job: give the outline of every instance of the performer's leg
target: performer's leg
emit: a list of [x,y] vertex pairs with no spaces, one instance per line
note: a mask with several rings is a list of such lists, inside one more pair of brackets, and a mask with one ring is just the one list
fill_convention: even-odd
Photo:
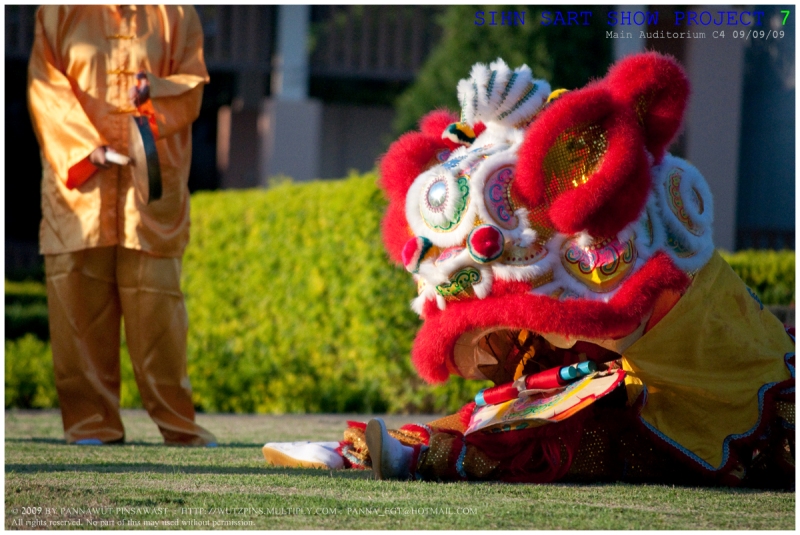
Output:
[[495,470],[499,466],[500,462],[489,458],[479,447],[467,443],[463,435],[455,431],[441,432],[434,431],[431,435],[428,449],[421,454],[417,469],[417,473],[424,479],[437,481],[478,480],[488,478]]
[[119,365],[120,323],[120,306],[115,277],[115,247],[104,247],[56,255],[45,255],[45,261],[49,319],[56,385],[59,398],[66,441],[72,443],[83,440],[94,439],[104,442],[123,441],[124,431],[119,415],[120,370]]
[[[479,447],[466,442],[463,434],[455,430],[439,430],[413,424],[405,426],[398,430],[388,430],[382,420],[376,419],[369,422],[366,428],[365,440],[350,442],[351,447],[368,457],[376,479],[394,479],[421,478],[427,480],[451,481],[456,480],[477,480],[489,478],[501,463],[490,458]],[[351,427],[345,435],[345,441],[359,430]]]
[[188,328],[188,318],[180,286],[181,258],[158,257],[139,251],[117,247],[117,275],[127,342],[137,382],[144,405],[153,421],[157,424],[167,444],[188,445],[203,445],[216,442],[214,435],[196,424],[186,360],[186,343]]

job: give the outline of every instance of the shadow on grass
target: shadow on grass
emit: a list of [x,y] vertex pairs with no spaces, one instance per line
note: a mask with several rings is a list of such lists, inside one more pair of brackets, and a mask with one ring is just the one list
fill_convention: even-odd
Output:
[[[130,474],[139,473],[203,475],[216,475],[305,476],[330,479],[353,480],[364,480],[373,479],[372,472],[368,470],[347,469],[343,470],[329,470],[306,468],[289,468],[266,466],[261,467],[237,466],[184,465],[157,463],[60,464],[30,464],[10,463],[5,466],[5,474],[88,473]],[[700,490],[704,492],[725,495],[760,495],[766,492],[793,493],[793,490],[773,489],[714,487],[702,487],[691,485],[673,485],[673,488],[682,488],[688,490]],[[650,482],[632,483],[612,482],[572,483],[561,482],[547,484],[547,486],[565,488],[616,487],[621,486],[633,488],[662,488],[666,485]],[[532,484],[491,481],[460,482],[469,485],[496,486],[524,486]],[[432,480],[426,483],[436,485]]]
[[6,438],[4,442],[33,443],[45,444],[62,445],[66,445],[64,439],[48,438]]
[[114,473],[118,474],[135,473],[145,473],[207,475],[281,475],[304,476],[344,479],[367,479],[371,477],[371,471],[355,470],[330,470],[299,468],[284,468],[264,466],[263,468],[251,467],[193,465],[185,465],[154,463],[121,463],[99,464],[20,464],[10,463],[5,466],[5,473],[61,473],[66,472],[89,473]]

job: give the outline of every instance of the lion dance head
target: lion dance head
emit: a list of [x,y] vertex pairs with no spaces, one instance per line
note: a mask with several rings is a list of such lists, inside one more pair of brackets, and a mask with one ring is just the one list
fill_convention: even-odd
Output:
[[690,163],[665,152],[679,130],[689,94],[689,83],[681,68],[670,58],[650,52],[621,61],[604,78],[576,91],[552,91],[547,82],[534,79],[527,65],[511,70],[502,60],[473,66],[469,78],[458,83],[461,119],[445,111],[434,111],[420,121],[420,131],[405,134],[391,146],[381,163],[382,183],[390,202],[383,224],[384,241],[391,257],[405,266],[415,279],[419,294],[411,305],[425,320],[413,347],[413,361],[420,375],[429,382],[443,382],[451,372],[473,379],[507,380],[518,365],[521,344],[541,343],[555,352],[622,353],[658,311],[660,303],[681,292],[715,252],[711,238],[712,200],[707,183]]

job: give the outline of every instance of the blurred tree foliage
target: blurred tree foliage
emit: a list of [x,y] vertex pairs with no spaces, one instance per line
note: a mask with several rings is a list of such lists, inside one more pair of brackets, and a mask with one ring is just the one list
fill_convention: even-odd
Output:
[[[469,76],[470,67],[477,62],[488,63],[501,57],[513,68],[527,63],[536,78],[547,80],[553,89],[560,88],[572,89],[583,86],[591,79],[604,75],[611,61],[611,40],[604,37],[606,26],[597,22],[606,19],[606,9],[586,6],[558,6],[558,11],[593,11],[589,25],[542,25],[542,11],[555,11],[547,6],[474,6],[450,6],[439,16],[438,23],[443,28],[443,36],[439,44],[428,57],[415,83],[398,98],[396,105],[397,115],[394,126],[397,134],[413,129],[424,114],[436,108],[444,107],[455,111],[459,110],[456,91],[458,81]],[[496,25],[491,25],[491,11],[499,12],[506,11],[525,12],[524,24],[500,25],[500,15],[495,15]],[[484,11],[484,24],[479,27],[476,12]]]

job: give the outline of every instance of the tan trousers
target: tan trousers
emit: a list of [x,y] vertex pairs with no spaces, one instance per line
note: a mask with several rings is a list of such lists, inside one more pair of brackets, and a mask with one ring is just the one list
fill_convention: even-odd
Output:
[[124,317],[125,333],[134,372],[143,403],[151,418],[158,426],[167,444],[201,445],[217,441],[212,434],[196,424],[186,364],[186,346],[188,319],[180,286],[181,259],[156,257],[140,251],[114,247],[101,247],[70,253],[45,256],[49,318],[56,384],[61,408],[65,437],[68,443],[91,437],[110,443],[124,440],[124,430],[119,414],[120,370],[120,317]]

